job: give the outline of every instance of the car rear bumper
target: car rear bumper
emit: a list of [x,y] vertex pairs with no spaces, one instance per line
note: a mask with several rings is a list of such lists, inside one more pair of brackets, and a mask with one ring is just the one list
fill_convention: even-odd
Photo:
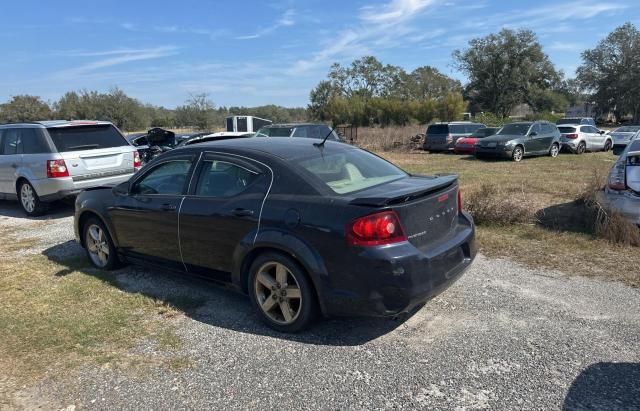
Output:
[[458,279],[471,264],[476,255],[475,232],[471,217],[460,217],[461,223],[456,232],[445,241],[428,250],[420,250],[408,242],[404,242],[383,247],[361,248],[356,258],[349,262],[349,271],[338,274],[342,284],[351,283],[352,287],[329,288],[323,292],[325,307],[328,315],[376,316],[380,317],[393,316],[410,311],[444,291]]
[[130,179],[134,172],[112,176],[93,179],[86,179],[78,181],[74,181],[72,177],[54,178],[49,178],[31,181],[31,182],[39,197],[42,201],[49,202],[79,194],[82,190],[95,187],[116,185]]
[[600,200],[608,207],[618,212],[627,218],[631,222],[639,226],[640,226],[640,196],[635,195],[630,192],[618,192],[607,190],[600,192]]
[[423,149],[426,151],[450,151],[454,150],[454,143],[443,143],[425,142],[423,145]]

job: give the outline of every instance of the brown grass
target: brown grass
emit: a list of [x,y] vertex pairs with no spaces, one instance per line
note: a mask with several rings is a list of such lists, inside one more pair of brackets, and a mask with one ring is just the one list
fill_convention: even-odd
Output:
[[371,151],[408,151],[414,148],[419,148],[419,142],[415,141],[415,136],[425,131],[425,126],[417,126],[394,127],[366,127],[358,128],[358,134],[357,145]]

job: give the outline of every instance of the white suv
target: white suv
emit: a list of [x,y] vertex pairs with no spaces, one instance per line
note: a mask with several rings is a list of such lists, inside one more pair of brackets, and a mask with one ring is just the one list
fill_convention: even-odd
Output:
[[587,151],[609,151],[613,146],[612,138],[604,132],[591,125],[565,124],[558,126],[561,136],[561,142],[564,148],[569,149],[572,153],[581,154]]
[[140,166],[139,154],[114,125],[108,122],[88,121],[40,121],[42,122],[0,125],[0,199],[18,199],[27,215],[33,216],[42,214],[47,211],[49,202],[66,197],[76,195],[84,189],[107,185],[114,185],[129,179]]

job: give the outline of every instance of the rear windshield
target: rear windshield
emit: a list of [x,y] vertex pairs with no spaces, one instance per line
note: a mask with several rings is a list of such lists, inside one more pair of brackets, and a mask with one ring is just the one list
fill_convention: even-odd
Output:
[[311,158],[307,157],[292,160],[299,166],[312,175],[316,179],[338,194],[347,194],[403,178],[408,175],[392,164],[368,152],[357,149],[350,149],[333,154],[315,155]]
[[129,145],[126,140],[117,130],[113,125],[92,125],[90,126],[78,126],[54,128],[49,128],[48,131],[58,152],[63,152],[98,149],[125,146]]
[[501,135],[526,135],[531,125],[530,123],[513,123],[511,124],[507,124],[496,134]]
[[636,132],[640,130],[640,126],[624,126],[615,130],[615,132]]
[[256,135],[256,137],[290,137],[294,127],[269,127],[260,129]]
[[576,128],[574,127],[558,127],[559,131],[564,134],[569,133],[574,133],[576,132]]
[[449,132],[449,126],[446,124],[431,124],[427,129],[427,134],[448,134]]

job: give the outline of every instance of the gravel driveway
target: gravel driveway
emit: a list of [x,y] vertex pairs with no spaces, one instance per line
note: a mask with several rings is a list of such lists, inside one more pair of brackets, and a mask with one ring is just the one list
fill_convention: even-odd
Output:
[[[25,406],[101,409],[219,409],[223,408],[338,409],[414,408],[425,409],[580,409],[584,408],[640,409],[640,290],[621,284],[525,268],[507,260],[490,260],[480,256],[469,271],[455,285],[411,317],[398,320],[336,319],[322,321],[304,334],[290,336],[278,334],[263,326],[253,315],[247,298],[208,283],[132,267],[117,272],[119,284],[125,292],[139,292],[159,298],[174,293],[202,296],[207,303],[196,310],[173,320],[184,343],[178,355],[186,357],[191,365],[178,371],[163,367],[88,367],[68,381],[45,381],[20,393]],[[71,207],[61,206],[51,218],[37,221],[23,219],[16,204],[0,202],[0,223],[24,227],[25,235],[42,237],[41,246],[28,252],[43,252],[53,259],[82,252],[73,240]],[[134,349],[153,355],[157,347],[144,343]]]

